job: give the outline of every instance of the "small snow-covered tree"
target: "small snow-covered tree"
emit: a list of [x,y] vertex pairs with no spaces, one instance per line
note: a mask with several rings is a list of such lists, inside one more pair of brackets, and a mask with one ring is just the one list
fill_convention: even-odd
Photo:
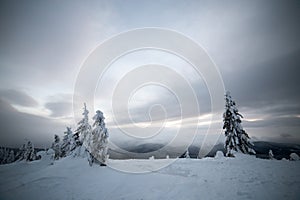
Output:
[[149,160],[154,160],[155,159],[154,155],[153,155],[149,157]]
[[32,161],[36,159],[36,154],[35,152],[33,143],[30,141],[28,141],[26,146],[26,150],[24,154],[24,159],[27,161]]
[[223,129],[225,129],[225,144],[226,156],[229,157],[234,157],[233,152],[234,151],[239,151],[246,154],[255,154],[255,151],[251,148],[253,147],[253,143],[251,143],[249,135],[245,132],[241,124],[241,118],[243,118],[241,114],[239,114],[235,101],[232,98],[229,92],[227,92],[225,96],[225,111],[223,115],[223,120],[224,122]]
[[1,165],[4,158],[4,151],[2,147],[0,147],[0,163]]
[[7,163],[11,163],[15,161],[15,155],[13,150],[11,150],[8,157],[7,162]]
[[274,155],[271,149],[270,148],[268,155],[269,155],[269,159],[273,160],[274,159]]
[[61,147],[61,157],[64,157],[69,155],[71,151],[74,147],[73,146],[74,144],[73,133],[71,129],[71,127],[67,127],[67,130],[63,133],[66,135],[64,135]]
[[104,117],[102,112],[99,110],[97,110],[95,115],[93,118],[94,122],[93,127],[94,127],[92,131],[92,139],[90,145],[90,152],[92,156],[92,158],[91,162],[92,164],[95,160],[96,158],[100,163],[100,165],[105,166],[106,164],[107,159],[108,141],[108,137],[109,137],[107,129],[105,127]]
[[185,153],[184,157],[189,159],[190,157],[188,147]]
[[0,147],[0,164],[2,164],[2,160],[4,159],[4,151],[2,147]]
[[19,149],[15,157],[15,159],[19,161],[24,159],[24,155],[26,150],[26,144],[23,144]]
[[0,148],[0,164],[4,164],[8,163],[9,152],[7,148]]
[[61,155],[61,151],[60,138],[59,136],[55,134],[54,137],[54,142],[53,142],[51,147],[54,151],[55,152],[54,157],[55,160],[58,160]]

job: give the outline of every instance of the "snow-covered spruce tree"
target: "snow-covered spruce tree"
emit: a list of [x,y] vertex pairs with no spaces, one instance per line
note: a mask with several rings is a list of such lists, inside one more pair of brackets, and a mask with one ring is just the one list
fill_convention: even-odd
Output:
[[89,152],[88,154],[89,149],[91,134],[91,125],[89,124],[89,120],[88,116],[89,112],[86,107],[86,105],[84,102],[83,114],[82,112],[83,118],[78,123],[78,127],[75,131],[74,135],[73,135],[75,147],[73,147],[72,151],[74,151],[74,156],[79,156],[79,155],[87,153],[88,157],[89,156]]
[[67,129],[64,133],[64,135],[61,147],[61,157],[64,157],[69,155],[71,151],[71,150],[73,147],[74,141],[73,137],[73,133],[71,129],[71,127],[67,127]]
[[75,132],[73,135],[73,139],[74,143],[73,145],[74,145],[72,149],[71,148],[72,151],[77,147],[81,146],[82,144],[80,140],[80,132]]
[[0,163],[1,165],[4,158],[4,151],[2,147],[0,147]]
[[225,111],[223,115],[223,120],[224,122],[223,129],[225,129],[225,144],[226,156],[229,157],[234,157],[233,152],[234,151],[238,151],[247,154],[255,154],[255,151],[251,148],[253,147],[253,143],[251,143],[250,138],[246,132],[244,130],[241,124],[241,118],[243,118],[241,114],[239,114],[235,101],[232,98],[229,92],[226,92],[225,97]]
[[14,152],[15,151],[11,150],[8,157],[7,162],[7,163],[11,163],[15,161],[15,157]]
[[92,159],[90,163],[91,164],[96,161],[99,161],[101,166],[105,166],[106,164],[107,159],[108,141],[108,137],[109,137],[107,129],[105,127],[104,117],[102,111],[98,110],[97,109],[96,114],[93,118],[94,121],[92,133],[92,137],[91,144],[90,143],[91,150],[90,152],[92,156]]
[[26,144],[23,144],[19,149],[16,155],[15,159],[18,161],[23,160],[24,159],[24,155],[26,151]]
[[185,153],[184,157],[189,159],[190,157],[189,151],[187,147],[187,149]]
[[36,160],[36,154],[35,152],[33,143],[30,141],[28,141],[26,146],[26,150],[24,154],[24,159],[27,161],[31,161]]
[[60,138],[59,136],[55,134],[54,137],[54,142],[53,142],[51,147],[54,151],[55,152],[54,156],[54,160],[58,160],[59,159],[61,155],[61,151]]
[[271,149],[270,148],[268,155],[269,155],[269,159],[273,160],[274,159],[274,155]]
[[6,164],[9,156],[9,152],[7,148],[1,148],[0,151],[0,164]]

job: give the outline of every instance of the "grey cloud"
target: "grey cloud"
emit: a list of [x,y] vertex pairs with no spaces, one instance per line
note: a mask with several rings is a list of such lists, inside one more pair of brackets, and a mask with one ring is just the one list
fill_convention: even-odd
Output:
[[260,109],[266,113],[270,114],[273,116],[285,116],[290,115],[288,116],[295,115],[296,115],[300,113],[300,105],[295,102],[293,102],[297,100],[289,99],[291,100],[285,100],[288,102],[281,104],[280,103],[273,105],[275,104],[272,104],[268,106],[266,105],[264,108]]
[[299,50],[281,57],[264,62],[246,69],[242,67],[236,69],[234,73],[223,73],[223,77],[227,89],[231,91],[233,96],[237,102],[237,104],[243,107],[247,107],[253,109],[265,109],[266,107],[275,106],[277,107],[276,112],[287,109],[289,112],[300,113],[299,105],[300,99],[300,93],[298,92],[300,83],[298,76],[300,73],[299,65],[300,61],[300,48]]
[[95,13],[91,12],[88,5],[83,5],[79,2],[45,2],[37,3],[34,1],[31,0],[24,2],[2,1],[0,8],[0,41],[1,45],[0,52],[0,83],[3,85],[8,83],[16,87],[22,85],[26,85],[35,88],[51,90],[63,90],[73,88],[73,79],[75,79],[80,65],[90,51],[94,44],[102,40],[97,37],[103,37],[108,30],[112,30],[108,26],[103,30],[99,31],[97,23],[106,22],[106,18],[110,16],[108,12],[101,7],[102,12],[97,12],[99,16],[96,23],[91,22]]
[[257,121],[251,121],[253,122],[245,121],[243,123],[245,128],[246,127],[266,127],[264,128],[271,127],[285,127],[287,131],[292,128],[294,127],[299,128],[300,122],[300,118],[296,117],[278,117],[274,116],[276,117],[272,117]]
[[47,99],[49,102],[53,102],[58,101],[58,102],[63,101],[61,102],[66,101],[71,101],[73,96],[73,94],[67,93],[59,93],[57,94],[48,96]]
[[[76,2],[72,5],[67,2],[52,3],[12,2],[2,3],[0,7],[1,42],[0,55],[0,85],[24,86],[28,88],[42,96],[42,91],[50,95],[54,93],[71,91],[78,68],[91,50],[104,39],[115,33],[132,28],[150,26],[170,28],[188,35],[204,46],[219,68],[227,89],[231,91],[241,111],[241,114],[254,113],[261,115],[274,116],[263,121],[251,122],[244,122],[245,126],[253,129],[264,128],[261,132],[279,135],[284,132],[293,135],[299,135],[299,119],[287,116],[299,115],[300,111],[299,79],[300,47],[299,39],[300,31],[299,25],[300,11],[299,1],[270,1],[230,1],[226,2],[202,1],[176,1],[162,1],[158,3],[140,1],[122,2],[115,2],[105,1],[82,6],[82,2]],[[70,104],[67,98],[56,98],[46,98],[45,107],[52,112],[52,117],[66,116],[70,112]],[[205,88],[195,83],[201,114],[210,111],[209,96]],[[24,106],[34,106],[34,102],[19,94],[9,98],[1,95],[3,99],[12,103]],[[19,123],[26,121],[26,116],[3,104],[1,107],[9,113],[14,113],[10,121],[6,120],[6,124],[11,124],[16,118]],[[171,118],[178,115],[177,107],[167,98],[162,97],[159,103],[164,104]],[[143,106],[132,111],[134,118],[145,120],[145,114],[144,109],[156,102],[148,102]],[[27,119],[35,119],[39,125],[41,119],[36,116],[29,115]],[[160,112],[153,112],[153,117],[157,120],[161,119]],[[24,130],[30,132],[29,127],[13,130],[19,133]],[[285,130],[275,131],[281,127]],[[32,121],[29,126],[35,127]],[[179,88],[184,92],[185,88]]]
[[49,102],[45,104],[45,106],[46,108],[51,111],[51,117],[64,117],[68,116],[72,114],[72,103],[68,102]]
[[2,89],[4,90],[0,90],[0,97],[13,104],[14,104],[27,107],[33,107],[38,105],[38,102],[33,98],[25,93],[25,92],[17,90],[11,89]]
[[284,138],[288,138],[292,137],[292,135],[287,133],[283,133],[279,135]]
[[23,113],[19,112],[15,109],[8,103],[5,101],[0,99],[0,124],[1,128],[0,135],[0,145],[10,146],[15,147],[22,144],[25,138],[30,139],[34,142],[37,147],[42,147],[46,144],[48,147],[53,139],[53,135],[56,134],[62,135],[63,131],[66,127],[59,121],[50,119],[39,116]]
[[[239,110],[241,114],[245,114],[245,118],[247,121],[247,116],[252,116],[252,118],[293,118],[300,114],[300,106],[299,104],[295,104],[295,102],[287,103],[289,102],[283,103],[277,103],[277,104],[269,102],[263,102],[261,105],[258,101],[256,105],[251,106],[253,107],[239,107]],[[245,102],[239,102],[243,104]]]
[[68,93],[57,93],[57,94],[46,97],[47,101],[44,106],[44,107],[50,111],[51,111],[51,117],[66,117],[71,116],[72,112],[72,94]]
[[[203,80],[199,77],[197,81],[193,80],[188,80],[191,86],[184,84],[180,81],[173,80],[167,85],[173,92],[163,89],[156,89],[155,96],[159,96],[156,98],[149,97],[145,98],[142,105],[135,106],[132,108],[127,105],[127,100],[121,99],[123,100],[118,99],[118,106],[122,107],[122,112],[118,113],[114,113],[122,121],[119,122],[128,122],[127,113],[129,111],[132,118],[136,122],[142,122],[164,120],[165,118],[170,119],[176,119],[185,118],[196,117],[203,114],[209,113],[211,109],[210,95]],[[195,95],[197,105],[191,106],[192,100],[188,98],[179,98],[178,95],[185,96],[189,96],[192,90]],[[160,105],[166,112],[158,106],[153,108],[149,114],[149,110],[154,105]],[[149,91],[145,88],[144,92],[146,93]],[[194,110],[198,106],[199,111]],[[154,93],[149,92],[146,96]],[[191,105],[188,107],[185,105]]]

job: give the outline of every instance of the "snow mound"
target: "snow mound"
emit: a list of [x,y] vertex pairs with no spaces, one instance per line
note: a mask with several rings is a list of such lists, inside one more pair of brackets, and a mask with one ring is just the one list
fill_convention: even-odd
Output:
[[49,148],[46,153],[48,155],[54,155],[55,153],[55,151],[51,148]]
[[217,159],[224,158],[224,153],[221,151],[217,151],[215,157]]
[[37,151],[37,156],[44,157],[45,156],[47,152],[45,151],[39,151],[38,153]]
[[290,156],[290,160],[295,161],[299,161],[300,158],[299,157],[296,153],[291,153]]

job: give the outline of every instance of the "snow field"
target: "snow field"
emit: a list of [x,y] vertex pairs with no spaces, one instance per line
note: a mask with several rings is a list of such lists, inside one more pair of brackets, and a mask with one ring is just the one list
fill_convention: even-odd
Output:
[[[58,199],[81,199],[79,200],[95,199],[99,200],[106,199],[141,199],[145,200],[156,199],[176,199],[180,200],[187,199],[300,199],[300,161],[268,160],[258,159],[252,156],[244,155],[239,155],[235,158],[227,158],[223,157],[198,159],[179,159],[170,165],[158,171],[154,171],[147,173],[136,174],[121,172],[109,167],[101,167],[94,164],[91,168],[85,158],[79,158],[67,157],[57,161],[52,165],[49,157],[45,156],[40,161],[14,163],[0,166],[0,199],[47,199],[51,200]],[[109,165],[115,168],[127,166],[132,169],[152,171],[159,162],[167,162],[163,159],[159,160],[108,160]]]

